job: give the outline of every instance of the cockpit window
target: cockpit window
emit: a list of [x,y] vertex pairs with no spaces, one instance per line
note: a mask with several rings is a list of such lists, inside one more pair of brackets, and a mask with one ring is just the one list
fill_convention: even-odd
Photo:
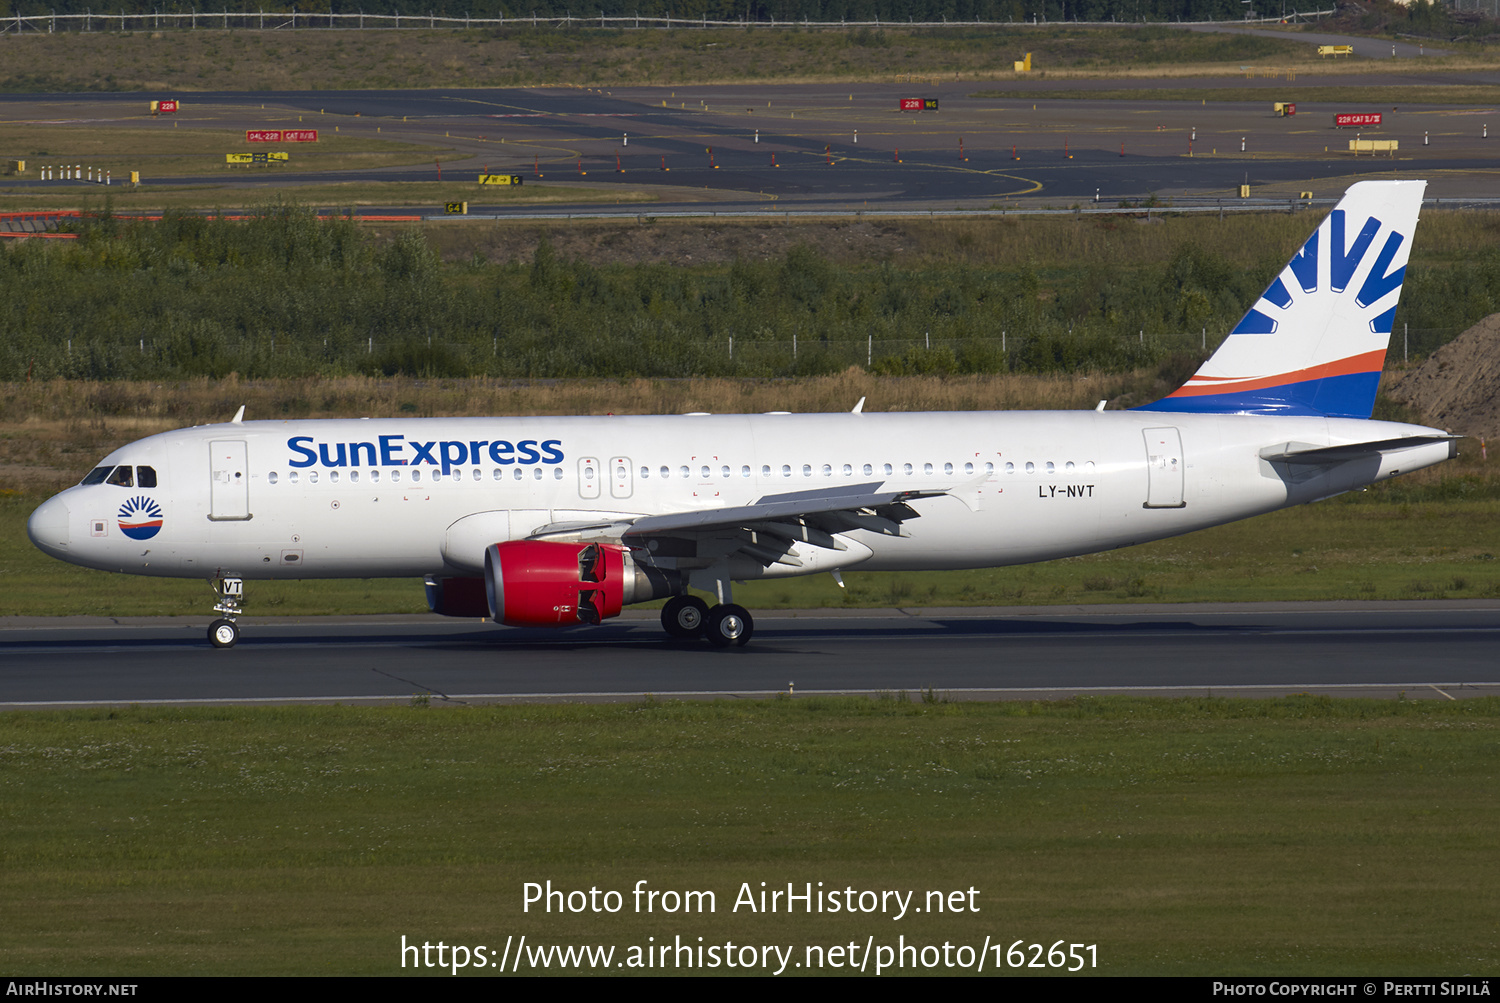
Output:
[[116,467],[106,480],[107,484],[118,486],[133,487],[133,470],[131,466],[123,465]]
[[157,485],[157,475],[154,467],[148,466],[138,466],[136,470],[137,478],[137,486],[143,488],[155,488]]
[[94,485],[102,483],[113,468],[105,466],[93,468],[81,481],[81,485]]

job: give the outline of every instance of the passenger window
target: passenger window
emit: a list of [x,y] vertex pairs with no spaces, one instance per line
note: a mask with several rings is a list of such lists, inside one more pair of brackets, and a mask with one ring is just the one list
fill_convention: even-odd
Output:
[[349,479],[351,483],[357,483],[359,480],[359,470],[352,470],[349,474]]
[[930,476],[933,472],[933,464],[929,462],[924,464],[924,474],[928,475]]
[[291,471],[289,474],[289,478],[290,482],[294,484],[298,483],[299,479],[299,475],[298,471]]
[[520,467],[515,467],[513,474],[513,479],[516,481],[521,481],[524,477],[524,469]]
[[650,469],[646,466],[642,466],[640,469],[640,475],[641,479],[649,479],[650,473]]
[[731,469],[728,465],[724,465],[721,472],[722,478],[728,479],[731,475]]
[[1005,465],[1005,470],[1007,474],[1013,474],[1015,471],[1015,467],[1013,462],[1007,461]]
[[802,468],[802,472],[804,477],[810,477],[812,474],[812,468],[810,464],[804,464]]
[[1046,472],[1050,475],[1055,472],[1055,464],[1051,461],[1046,461]]
[[689,466],[686,465],[682,465],[679,470],[680,476],[684,479],[689,479],[691,475]]
[[792,476],[792,469],[790,465],[782,465],[782,477],[788,477]]
[[339,479],[339,472],[335,470],[329,473],[329,478],[331,483],[338,483]]
[[944,465],[944,471],[945,475],[951,475],[953,472],[953,466],[951,462],[946,462]]
[[103,482],[108,475],[112,468],[108,467],[96,467],[89,472],[81,482],[82,485],[95,485]]
[[1065,469],[1070,471],[1075,469],[1075,465],[1073,461],[1067,461],[1065,465]]
[[701,478],[705,480],[710,479],[711,475],[710,466],[704,465],[701,469]]
[[420,482],[421,478],[421,469],[413,469],[411,472],[411,480],[414,482]]
[[114,469],[105,482],[111,485],[129,487],[133,487],[133,478],[132,467],[122,465]]
[[868,477],[873,475],[873,468],[871,464],[867,463],[863,465],[863,475]]
[[369,475],[371,482],[378,483],[380,480],[380,471],[378,470],[371,470]]
[[822,464],[822,475],[829,478],[832,474],[832,468],[830,464]]
[[543,470],[540,466],[534,469],[534,475],[533,479],[540,481],[544,477]]
[[994,474],[994,466],[993,462],[985,462],[985,472],[988,474]]
[[478,468],[474,468],[472,471],[472,478],[475,482],[482,480],[482,471]]
[[660,476],[665,479],[670,477],[670,468],[664,465],[660,469]]
[[768,478],[772,476],[772,468],[768,465],[763,465],[761,473],[762,478]]
[[275,485],[278,481],[278,476],[277,472],[273,471],[268,474],[268,483]]
[[562,480],[564,476],[563,469],[557,466],[554,470],[554,480]]
[[974,466],[972,462],[965,462],[964,472],[966,475],[974,473]]
[[1035,464],[1031,461],[1027,461],[1025,465],[1025,471],[1029,474],[1035,472]]
[[893,467],[891,463],[886,463],[883,468],[885,476],[891,476],[893,473]]
[[742,478],[749,478],[751,475],[751,468],[747,465],[742,466],[741,474]]
[[308,475],[308,483],[315,484],[318,482],[319,476],[317,471],[310,471]]
[[143,488],[153,488],[157,487],[157,476],[153,466],[139,466],[136,471],[137,475],[137,486]]
[[401,481],[401,470],[391,470],[391,479],[392,483]]

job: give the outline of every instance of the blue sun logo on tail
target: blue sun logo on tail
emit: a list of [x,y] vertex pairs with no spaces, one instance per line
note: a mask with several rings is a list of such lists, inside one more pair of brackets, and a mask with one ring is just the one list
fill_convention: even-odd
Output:
[[120,507],[118,515],[118,524],[121,531],[129,538],[136,540],[147,540],[157,535],[163,524],[162,510],[156,502],[146,496],[136,496],[128,500]]

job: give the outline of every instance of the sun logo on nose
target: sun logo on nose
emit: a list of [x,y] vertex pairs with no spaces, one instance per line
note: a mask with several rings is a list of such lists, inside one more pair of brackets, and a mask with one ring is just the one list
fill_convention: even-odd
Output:
[[136,496],[126,501],[120,508],[118,515],[118,524],[121,531],[129,538],[137,540],[145,540],[155,537],[163,525],[162,510],[156,502],[146,496]]

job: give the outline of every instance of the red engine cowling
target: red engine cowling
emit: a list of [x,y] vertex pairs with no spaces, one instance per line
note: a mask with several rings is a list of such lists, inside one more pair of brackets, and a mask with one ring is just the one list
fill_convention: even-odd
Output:
[[619,614],[626,599],[626,563],[630,563],[627,548],[617,544],[512,541],[490,545],[485,554],[485,580],[490,614],[496,621],[515,626],[561,626],[596,623]]

